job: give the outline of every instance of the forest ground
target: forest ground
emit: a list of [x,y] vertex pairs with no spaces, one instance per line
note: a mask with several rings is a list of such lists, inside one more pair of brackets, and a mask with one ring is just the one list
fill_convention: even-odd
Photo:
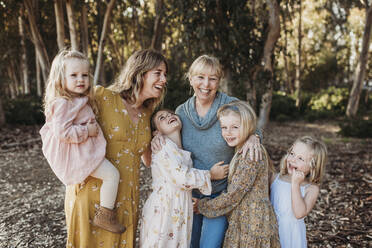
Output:
[[[270,123],[264,135],[264,143],[276,165],[294,140],[300,136],[310,134],[321,139],[327,144],[329,152],[329,160],[320,196],[314,209],[306,219],[309,247],[372,247],[372,139],[364,139],[344,138],[337,134],[338,126],[333,122],[311,124],[302,122],[291,122],[289,123]],[[29,247],[65,247],[66,233],[63,204],[64,202],[64,187],[53,174],[41,152],[41,142],[38,134],[39,126],[19,127],[7,127],[0,129],[0,248]],[[151,177],[149,169],[141,167],[141,207],[150,191]]]

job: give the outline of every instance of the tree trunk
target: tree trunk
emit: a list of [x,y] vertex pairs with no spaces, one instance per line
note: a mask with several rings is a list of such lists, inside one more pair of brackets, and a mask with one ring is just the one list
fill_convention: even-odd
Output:
[[35,51],[35,57],[36,73],[36,78],[37,92],[37,96],[41,97],[43,95],[43,91],[41,83],[41,75],[39,59],[39,54],[36,48]]
[[269,122],[269,118],[271,107],[272,100],[273,82],[274,77],[273,76],[273,67],[271,58],[277,41],[280,36],[280,20],[279,16],[280,12],[279,6],[276,0],[267,0],[267,4],[269,9],[269,24],[268,35],[264,47],[263,61],[264,69],[263,67],[264,72],[269,72],[269,78],[267,84],[267,90],[262,97],[261,102],[259,114],[258,127],[259,129],[263,130]]
[[2,105],[2,101],[0,98],[0,127],[1,127],[5,124],[6,120],[5,117],[5,113]]
[[46,49],[40,33],[38,28],[36,24],[34,12],[33,11],[32,0],[25,0],[24,2],[26,9],[28,13],[28,18],[32,37],[32,41],[38,52],[40,56],[38,56],[41,68],[44,81],[46,82],[47,80],[50,68],[50,64]]
[[152,37],[151,48],[155,49],[156,50],[161,51],[163,30],[162,24],[163,10],[163,0],[156,0],[155,7],[156,16],[154,24],[154,32]]
[[12,85],[10,89],[11,89],[12,98],[16,98],[20,93],[19,87],[19,83],[16,75],[14,66],[14,62],[11,60],[7,67],[8,77],[9,77],[11,82],[9,83]]
[[296,66],[295,85],[296,107],[300,108],[300,100],[301,88],[301,84],[300,79],[301,81],[301,58],[302,38],[302,0],[300,0],[299,3],[299,15],[298,34],[298,50],[296,56]]
[[64,40],[65,40],[64,20],[64,14],[62,0],[54,0],[54,7],[56,19],[57,38],[57,42],[59,50],[62,50],[65,46]]
[[16,97],[16,93],[14,83],[15,82],[11,81],[8,86],[9,86],[10,95],[11,99],[15,99]]
[[103,50],[109,24],[111,15],[111,12],[114,6],[115,0],[110,0],[105,13],[103,26],[99,44],[98,52],[97,57],[96,66],[94,76],[94,85],[96,85],[97,84],[101,68]]
[[112,64],[113,68],[113,71],[119,71],[122,66],[123,66],[125,62],[124,61],[124,53],[121,45],[117,43],[117,41],[113,35],[111,34],[112,35],[108,35],[108,40],[110,43],[113,50],[113,52],[115,55],[115,57],[118,61],[118,63],[114,63]]
[[81,29],[81,33],[82,49],[83,53],[87,56],[88,56],[89,43],[88,30],[87,9],[86,3],[82,3],[83,6],[82,7],[81,26],[80,24]]
[[30,83],[28,77],[28,72],[27,55],[25,43],[24,24],[23,18],[24,14],[24,12],[23,8],[21,8],[20,15],[18,18],[19,29],[19,33],[21,38],[21,60],[20,65],[22,74],[21,78],[23,83],[24,94],[30,94]]
[[[216,0],[216,6],[215,10],[208,10],[210,11],[209,15],[213,16],[216,26],[220,27],[220,34],[216,37],[216,41],[214,47],[219,53],[224,54],[224,46],[226,46],[225,42],[229,39],[230,31],[227,27],[229,26],[229,19],[226,14],[226,9],[223,8],[222,0]],[[231,73],[231,62],[229,57],[230,56],[226,55],[221,57],[221,63],[224,70],[225,77],[221,80],[220,85],[221,90],[227,94],[231,96],[233,89],[233,85]]]
[[144,37],[143,33],[141,29],[138,12],[137,7],[138,7],[137,4],[133,4],[132,8],[133,8],[132,16],[133,34],[132,32],[134,44],[138,42],[140,46],[141,50],[142,49],[146,47],[147,49],[148,44],[145,45]]
[[365,75],[366,69],[366,64],[368,60],[368,53],[370,42],[371,31],[372,19],[372,3],[366,10],[366,21],[363,38],[362,48],[358,64],[354,74],[353,86],[350,94],[347,107],[346,114],[349,117],[355,117],[357,113],[359,104],[360,96]]
[[255,85],[256,77],[255,72],[258,70],[256,69],[252,70],[254,71],[252,79],[252,81],[248,81],[248,79],[245,84],[246,96],[246,101],[251,105],[254,110],[256,110],[257,106],[257,94]]
[[231,77],[231,73],[230,69],[225,67],[226,69],[224,71],[225,77],[221,79],[220,86],[221,91],[227,94],[228,95],[232,95],[232,88],[230,87],[231,85],[232,80]]
[[71,48],[74,50],[79,50],[79,45],[77,33],[75,23],[73,8],[72,3],[73,5],[73,0],[66,0],[66,10],[68,19],[70,36],[71,44]]
[[288,44],[288,31],[286,27],[286,12],[285,14],[282,10],[281,14],[283,22],[284,34],[284,45],[283,49],[284,67],[285,71],[286,89],[287,87],[286,92],[288,92],[291,94],[295,93],[292,85],[290,73],[288,63],[288,50],[287,52]]

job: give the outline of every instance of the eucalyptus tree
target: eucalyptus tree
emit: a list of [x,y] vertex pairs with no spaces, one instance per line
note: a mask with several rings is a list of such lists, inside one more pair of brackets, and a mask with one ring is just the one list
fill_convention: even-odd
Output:
[[368,5],[368,1],[366,0],[365,3],[365,26],[363,36],[362,46],[358,63],[354,74],[353,85],[351,90],[349,99],[347,107],[346,114],[349,117],[354,117],[357,113],[360,97],[361,92],[365,76],[366,71],[366,67],[368,59],[368,54],[370,45],[370,41],[372,24],[372,4]]

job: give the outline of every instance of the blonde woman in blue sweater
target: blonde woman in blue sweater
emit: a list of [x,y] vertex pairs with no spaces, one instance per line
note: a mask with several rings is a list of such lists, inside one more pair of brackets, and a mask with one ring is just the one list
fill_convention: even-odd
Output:
[[[205,170],[210,170],[213,165],[223,160],[225,164],[229,164],[234,154],[234,148],[228,146],[221,135],[220,125],[217,119],[217,110],[223,105],[239,99],[227,95],[219,91],[219,84],[223,76],[222,66],[217,58],[206,55],[202,55],[193,62],[187,74],[190,84],[194,91],[194,95],[176,109],[176,113],[180,118],[183,124],[182,133],[182,142],[184,150],[191,151],[194,168]],[[191,242],[191,248],[206,247],[221,247],[224,239],[224,235],[227,228],[227,221],[225,216],[221,216],[216,218],[208,218],[200,214],[194,213]],[[244,153],[249,149],[252,157],[261,158],[261,151],[259,145],[259,138],[254,135],[252,135],[243,147]],[[227,179],[218,180],[212,181],[212,194],[208,196],[214,198],[221,194],[227,187]],[[153,152],[159,152],[163,138],[156,136],[152,142],[152,148]],[[197,190],[193,190],[193,197],[200,199],[206,197]]]

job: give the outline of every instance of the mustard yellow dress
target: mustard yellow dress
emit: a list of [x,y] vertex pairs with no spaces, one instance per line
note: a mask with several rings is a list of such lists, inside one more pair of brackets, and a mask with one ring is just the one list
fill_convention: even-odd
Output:
[[116,203],[117,213],[119,221],[128,229],[122,234],[115,234],[94,226],[92,224],[95,212],[99,205],[99,196],[101,180],[90,177],[82,184],[68,186],[66,189],[65,206],[66,221],[67,227],[67,242],[66,247],[71,248],[115,248],[134,247],[139,210],[139,174],[140,158],[145,149],[148,147],[151,139],[150,122],[151,111],[147,110],[139,115],[139,120],[137,124],[132,122],[127,111],[120,95],[100,86],[96,88],[95,95],[99,111],[98,121],[102,129],[107,142],[106,153],[106,157],[111,163],[117,167],[120,173],[120,181]]

